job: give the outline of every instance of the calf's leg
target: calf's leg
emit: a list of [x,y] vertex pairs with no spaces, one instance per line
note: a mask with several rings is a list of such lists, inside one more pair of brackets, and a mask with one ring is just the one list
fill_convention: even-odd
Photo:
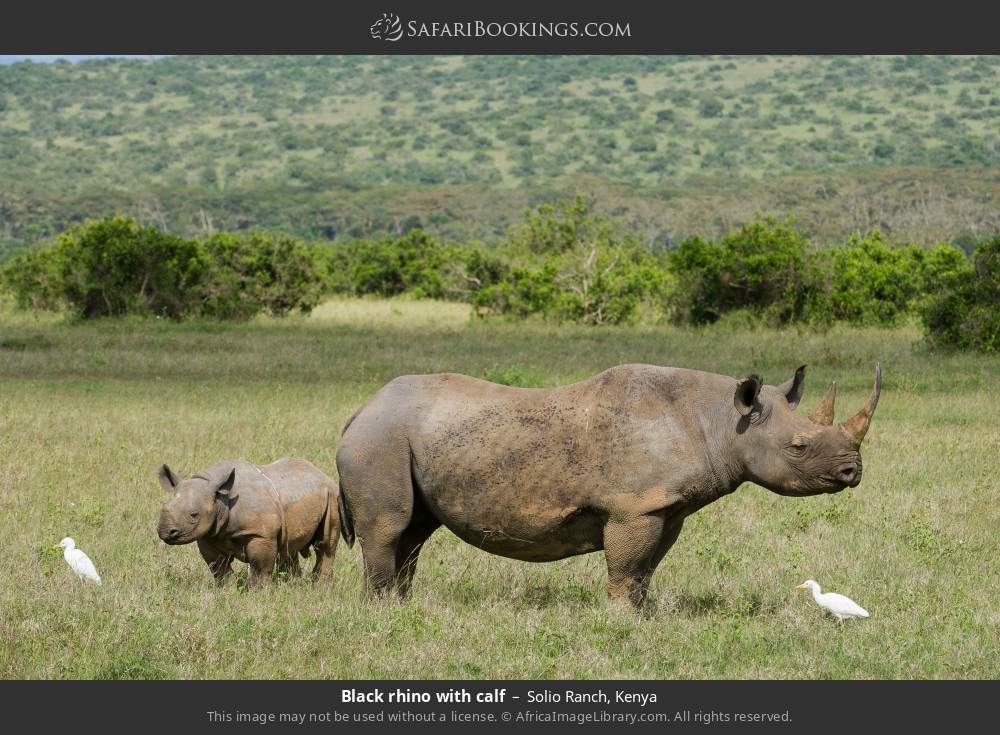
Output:
[[324,581],[329,579],[332,573],[332,569],[336,550],[336,543],[330,544],[321,543],[314,546],[314,550],[316,559],[311,574],[313,581]]
[[198,539],[197,543],[199,551],[212,573],[218,585],[223,586],[232,572],[231,565],[232,561],[232,557],[219,551],[208,542],[203,539]]
[[276,542],[270,539],[260,538],[254,538],[247,543],[246,552],[250,568],[249,581],[251,585],[258,586],[269,582],[274,570],[278,555]]

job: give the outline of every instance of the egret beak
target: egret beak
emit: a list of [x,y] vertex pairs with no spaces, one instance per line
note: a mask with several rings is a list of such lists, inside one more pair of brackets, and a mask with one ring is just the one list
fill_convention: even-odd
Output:
[[57,544],[52,547],[53,549],[57,549],[61,548],[61,545],[59,544]]
[[803,584],[798,585],[797,584],[796,589],[802,589],[806,588],[806,586],[803,582]]

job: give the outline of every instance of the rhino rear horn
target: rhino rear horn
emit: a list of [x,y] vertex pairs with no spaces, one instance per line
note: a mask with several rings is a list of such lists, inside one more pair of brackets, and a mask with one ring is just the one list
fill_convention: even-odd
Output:
[[820,425],[829,426],[833,425],[835,413],[836,383],[834,380],[831,384],[825,397],[821,403],[817,405],[810,414],[808,418],[813,422]]
[[881,388],[881,370],[880,363],[876,363],[875,384],[866,404],[857,414],[842,423],[841,427],[851,436],[857,446],[861,444],[870,427],[870,423],[879,399]]

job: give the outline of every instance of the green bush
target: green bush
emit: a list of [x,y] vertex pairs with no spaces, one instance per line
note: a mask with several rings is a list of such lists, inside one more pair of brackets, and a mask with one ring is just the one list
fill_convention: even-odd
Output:
[[209,265],[197,243],[150,228],[141,227],[129,218],[117,217],[88,223],[70,229],[46,247],[20,255],[6,266],[4,280],[20,306],[41,309],[67,308],[80,318],[119,316],[127,314],[155,314],[178,319],[188,311],[192,293],[196,291]]
[[944,271],[938,282],[937,292],[928,298],[922,310],[923,322],[931,342],[943,346],[962,349],[976,349],[993,352],[1000,351],[1000,235],[978,247],[973,255],[973,268],[968,271],[953,269]]
[[447,297],[462,301],[471,301],[476,293],[484,289],[492,287],[507,278],[511,271],[511,267],[507,259],[496,251],[479,246],[469,246],[455,250],[447,272],[448,282]]
[[556,255],[579,249],[585,243],[614,244],[631,235],[613,224],[591,213],[591,205],[579,194],[571,201],[566,201],[555,204],[547,203],[525,211],[524,223],[514,225],[508,230],[500,247],[509,258],[524,259],[534,255]]
[[593,324],[610,324],[630,322],[637,316],[641,303],[661,298],[668,276],[658,261],[627,231],[617,224],[592,213],[590,205],[580,196],[558,205],[545,204],[526,214],[525,222],[511,228],[498,250],[516,265],[491,285],[485,285],[473,294],[471,300],[480,315],[539,316],[553,320]]
[[401,237],[376,240],[357,240],[345,245],[337,260],[348,276],[345,284],[350,292],[358,295],[373,294],[384,296],[393,296],[405,293],[418,297],[433,298],[444,298],[449,288],[447,273],[451,252],[434,238],[421,230],[414,230]]
[[199,241],[177,237],[151,227],[143,227],[127,217],[115,217],[74,227],[46,246],[22,254],[6,264],[2,280],[22,308],[53,310],[65,308],[79,318],[115,317],[129,314],[161,316],[172,319],[194,316],[242,320],[265,310],[280,316],[295,308],[307,311],[319,302],[323,287],[322,273],[314,250],[297,240],[254,233],[247,235],[221,234]]
[[537,314],[550,315],[554,313],[559,294],[557,265],[553,260],[535,269],[520,267],[513,269],[499,282],[477,291],[472,298],[472,302],[480,316],[491,314],[518,317],[525,317]]
[[665,287],[666,275],[654,258],[635,247],[615,247],[595,251],[584,260],[576,259],[564,260],[560,283],[562,287],[555,314],[558,318],[579,323],[600,324],[628,323],[635,319],[643,302],[658,297]]
[[779,323],[806,320],[816,309],[816,303],[822,300],[822,285],[807,249],[808,243],[803,233],[790,222],[768,217],[756,220],[725,236],[717,243],[694,237],[684,241],[669,255],[669,265],[679,283],[670,300],[675,321],[698,324],[713,322],[727,312],[743,309]]
[[284,316],[295,308],[307,314],[319,303],[325,289],[324,273],[317,249],[297,239],[282,235],[217,233],[205,239],[201,244],[211,265],[197,294],[195,308],[200,315],[218,319],[247,319],[264,310],[274,316]]
[[936,284],[946,278],[967,275],[972,267],[962,251],[949,245],[928,249],[910,245],[896,245],[888,242],[880,231],[875,230],[862,239],[852,238],[847,245],[824,253],[829,275],[828,291],[829,319],[855,324],[892,326],[902,317],[918,310],[921,299],[936,289]]
[[26,250],[4,265],[2,276],[3,286],[13,295],[17,308],[40,311],[47,310],[54,311],[63,307],[62,270],[55,248]]

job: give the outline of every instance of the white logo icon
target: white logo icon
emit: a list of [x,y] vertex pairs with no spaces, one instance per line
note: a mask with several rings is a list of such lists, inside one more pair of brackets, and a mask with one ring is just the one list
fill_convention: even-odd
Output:
[[382,17],[370,27],[370,32],[373,39],[389,41],[397,41],[403,36],[403,29],[399,16],[391,13],[383,13]]

